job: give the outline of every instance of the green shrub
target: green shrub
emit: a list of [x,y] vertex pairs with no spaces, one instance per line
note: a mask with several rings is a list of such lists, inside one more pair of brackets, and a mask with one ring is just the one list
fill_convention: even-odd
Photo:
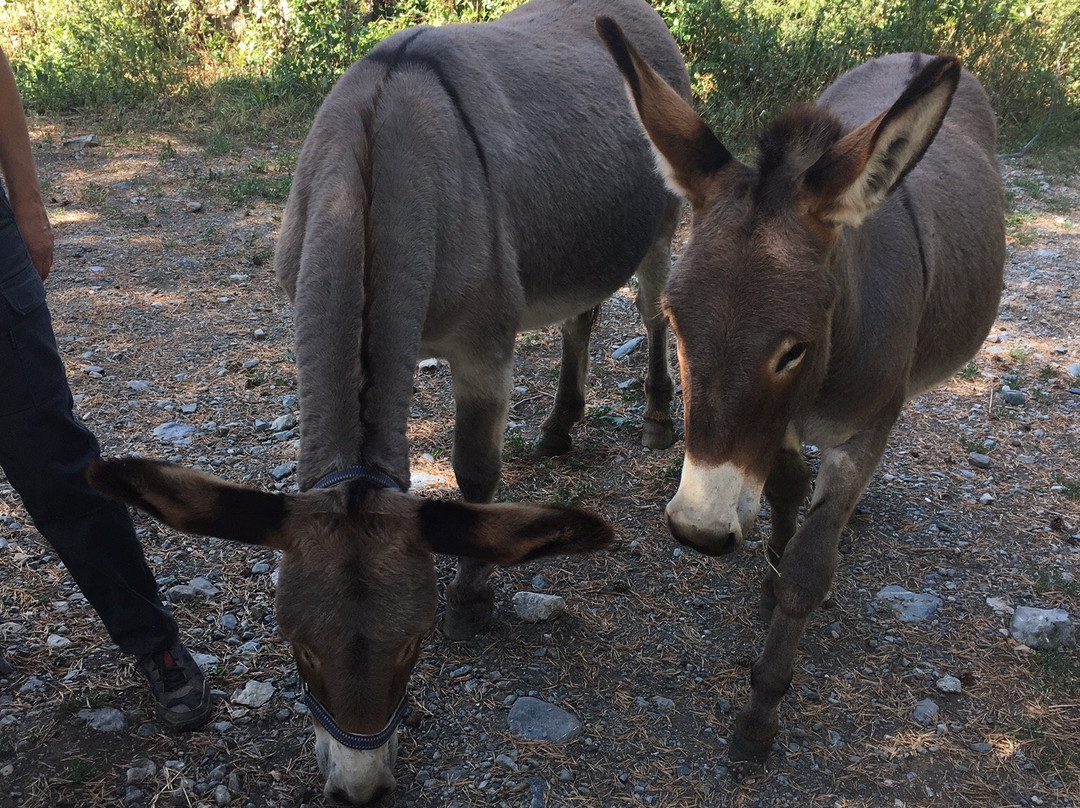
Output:
[[[207,116],[234,122],[209,124],[220,135],[219,126],[250,134],[253,120],[271,132],[282,116],[303,123],[340,73],[383,38],[408,26],[490,19],[521,3],[517,0],[0,0],[0,27],[27,104],[42,111],[117,104],[130,105],[171,99],[191,110],[204,130]],[[794,100],[810,100],[841,72],[870,57],[904,49],[956,53],[985,84],[1001,120],[1004,149],[1015,149],[1039,128],[1052,105],[1056,111],[1047,141],[1070,142],[1080,130],[1080,5],[1073,0],[654,0],[679,42],[688,63],[700,109],[725,140],[742,147],[771,116]]]

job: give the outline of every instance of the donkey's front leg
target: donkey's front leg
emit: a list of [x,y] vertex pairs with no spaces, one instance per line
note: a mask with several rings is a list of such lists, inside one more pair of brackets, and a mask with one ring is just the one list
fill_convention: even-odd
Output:
[[[513,334],[499,356],[485,356],[482,361],[466,358],[451,362],[456,409],[452,463],[460,492],[467,502],[487,503],[492,501],[500,480],[501,458],[512,378]],[[457,574],[446,590],[447,605],[442,630],[446,637],[456,640],[472,637],[490,625],[494,604],[494,594],[487,580],[495,565],[468,559],[459,559]]]
[[671,258],[671,240],[678,221],[681,204],[672,204],[667,211],[661,232],[636,271],[639,284],[636,305],[646,330],[648,345],[648,365],[645,383],[646,404],[642,442],[649,449],[662,449],[670,447],[674,441],[674,428],[670,413],[670,407],[675,388],[671,377],[668,358],[667,333],[668,322],[660,301],[669,274]]
[[569,431],[584,416],[589,342],[592,328],[600,310],[598,306],[562,323],[560,327],[562,339],[562,359],[555,402],[550,413],[541,426],[541,430],[534,449],[534,454],[539,457],[557,456],[569,452],[572,444]]
[[759,615],[766,624],[770,623],[776,603],[777,566],[784,553],[785,548],[797,530],[799,509],[809,492],[810,474],[802,454],[801,443],[795,429],[789,425],[782,445],[765,485],[765,495],[771,507],[771,533],[765,547],[768,567],[762,580],[762,589],[759,604]]
[[779,728],[777,709],[791,682],[795,655],[811,613],[821,603],[831,584],[836,569],[840,534],[880,459],[893,418],[886,419],[873,431],[861,433],[842,445],[824,452],[810,508],[804,523],[791,539],[778,562],[774,588],[776,604],[762,652],[751,670],[751,698],[737,715],[730,753],[731,760],[765,760]]

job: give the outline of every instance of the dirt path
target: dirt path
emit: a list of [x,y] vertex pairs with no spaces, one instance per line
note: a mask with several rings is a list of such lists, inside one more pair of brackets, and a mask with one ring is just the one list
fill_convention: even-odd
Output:
[[[677,551],[661,523],[662,508],[677,484],[682,445],[652,454],[639,447],[644,351],[614,361],[612,349],[641,332],[628,291],[609,302],[596,334],[589,411],[571,456],[536,462],[526,452],[553,393],[558,344],[552,331],[521,336],[502,497],[580,503],[602,512],[617,525],[618,547],[599,558],[542,562],[496,575],[500,615],[492,633],[460,645],[431,634],[409,689],[415,713],[402,733],[398,789],[387,806],[938,806],[1075,805],[1080,803],[1080,662],[1075,651],[1037,654],[1018,649],[988,601],[1080,611],[1080,382],[1068,373],[1080,358],[1080,184],[1009,166],[1011,246],[1002,316],[977,359],[948,385],[906,408],[886,456],[845,536],[833,599],[812,621],[781,716],[780,747],[764,770],[738,782],[727,769],[726,742],[762,633],[754,615],[762,560],[754,545],[729,562]],[[138,451],[195,465],[270,489],[291,487],[296,456],[290,310],[272,278],[270,259],[297,142],[227,150],[154,134],[101,137],[103,146],[76,152],[62,142],[89,124],[46,122],[34,131],[59,243],[49,299],[80,412],[110,453]],[[161,734],[128,661],[120,658],[5,484],[0,481],[0,636],[17,671],[0,684],[0,806],[322,805],[309,721],[297,708],[297,685],[288,649],[276,633],[272,609],[273,554],[175,534],[140,516],[137,523],[163,590],[204,576],[217,591],[173,605],[192,649],[210,655],[213,683],[222,692],[211,726],[183,737]],[[421,372],[413,412],[414,471],[432,475],[435,489],[452,489],[448,371]],[[578,714],[586,733],[565,747],[527,744],[510,736],[505,713],[519,695],[537,695]],[[936,593],[945,601],[932,621],[903,624],[873,596],[887,584]],[[537,588],[567,596],[569,615],[550,624],[522,624],[508,607],[514,591]],[[253,679],[274,684],[275,696],[258,710],[229,704],[229,695]],[[109,734],[91,729],[79,712],[119,707],[126,726]],[[152,430],[171,421],[195,427],[186,445],[160,441]],[[925,698],[940,708],[928,727],[915,722],[912,709]],[[947,674],[961,680],[961,694],[942,694],[935,683]],[[1001,402],[1005,384],[1026,394],[1019,407]],[[970,465],[972,451],[989,456],[989,469]]]

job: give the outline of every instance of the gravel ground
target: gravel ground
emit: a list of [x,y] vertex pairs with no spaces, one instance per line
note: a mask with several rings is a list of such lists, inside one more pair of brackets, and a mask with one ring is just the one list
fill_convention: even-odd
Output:
[[[587,558],[548,560],[495,575],[500,614],[491,633],[457,645],[432,632],[409,687],[414,712],[401,733],[397,788],[386,806],[856,806],[1074,806],[1080,804],[1080,662],[1076,650],[1032,651],[1008,635],[1012,607],[1062,608],[1080,620],[1080,252],[1080,181],[1009,164],[1011,247],[1001,316],[976,360],[946,386],[908,406],[845,538],[832,598],[810,623],[782,715],[777,748],[766,767],[734,775],[725,752],[735,710],[748,693],[749,665],[762,638],[755,599],[763,563],[758,540],[733,559],[708,559],[675,547],[660,516],[678,481],[682,443],[659,453],[640,448],[644,349],[613,359],[613,351],[640,332],[628,289],[609,302],[595,334],[588,415],[567,458],[536,462],[527,451],[554,392],[558,342],[554,330],[522,335],[501,498],[582,504],[613,520],[619,541],[611,552]],[[222,145],[151,132],[100,135],[101,146],[76,150],[66,139],[95,131],[92,120],[37,120],[33,130],[57,233],[57,266],[49,282],[51,306],[79,411],[110,453],[144,451],[274,491],[293,488],[297,430],[290,308],[273,281],[270,259],[297,142]],[[219,696],[211,724],[194,734],[168,735],[155,723],[146,692],[25,515],[14,492],[0,479],[0,638],[15,672],[0,681],[0,806],[322,806],[310,721],[297,701],[297,679],[272,614],[274,552],[177,534],[136,515],[146,551],[193,650],[201,653]],[[414,473],[428,496],[451,496],[449,373],[441,364],[419,372],[410,428]],[[573,712],[585,727],[578,738],[562,744],[527,742],[511,733],[507,712],[521,696],[534,696]],[[941,597],[941,607],[928,619],[905,623],[875,594],[886,585]],[[514,615],[510,600],[520,589],[564,596],[568,611],[553,622],[525,623]],[[266,702],[242,705],[234,697],[252,681],[261,683]],[[440,587],[453,568],[442,560]]]

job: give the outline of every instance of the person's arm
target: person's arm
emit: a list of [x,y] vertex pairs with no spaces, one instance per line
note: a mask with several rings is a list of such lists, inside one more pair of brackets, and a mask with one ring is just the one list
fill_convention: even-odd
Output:
[[45,208],[32,152],[22,103],[8,59],[0,47],[0,163],[18,228],[27,246],[32,262],[42,279],[46,278],[52,267],[54,246],[52,231]]

